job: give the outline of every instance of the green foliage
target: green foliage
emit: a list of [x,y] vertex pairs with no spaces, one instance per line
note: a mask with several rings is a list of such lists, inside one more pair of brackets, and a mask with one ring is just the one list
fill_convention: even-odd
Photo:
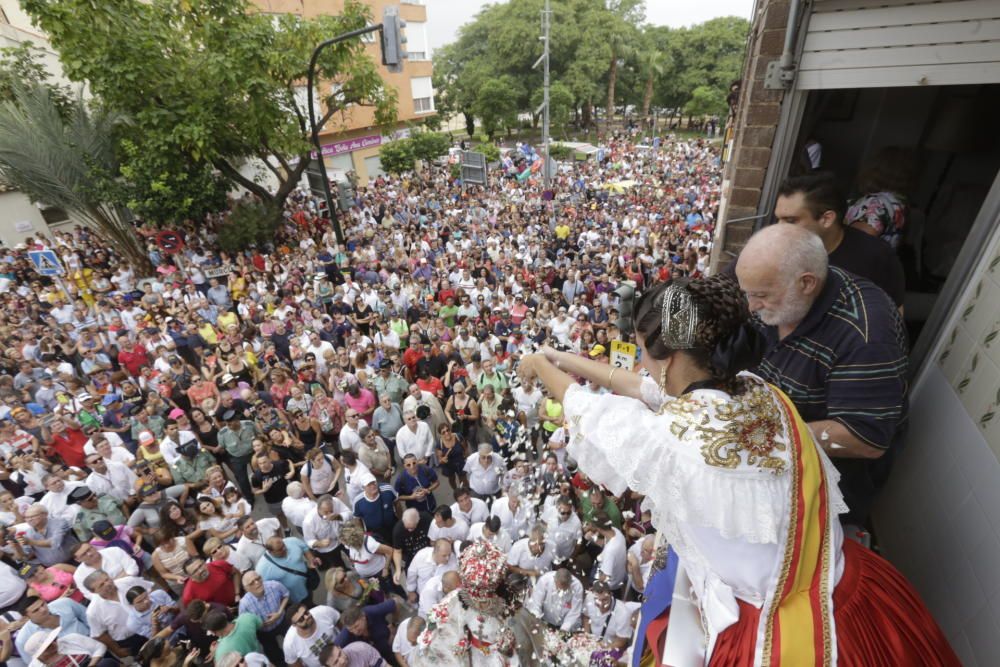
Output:
[[73,104],[74,96],[68,86],[53,83],[50,74],[42,62],[43,52],[28,42],[24,42],[15,47],[0,48],[0,100],[14,100],[18,88],[44,86],[50,91],[50,97],[62,114],[68,114]]
[[[258,11],[246,0],[26,0],[21,5],[49,36],[70,79],[86,82],[103,105],[130,118],[128,137],[137,149],[133,156],[124,156],[141,191],[173,200],[154,207],[180,211],[191,194],[179,172],[195,173],[201,190],[206,170],[217,169],[229,182],[241,185],[261,198],[279,205],[296,186],[307,164],[310,150],[307,118],[297,100],[314,46],[334,35],[364,26],[371,20],[370,11],[358,0],[345,0],[341,14],[306,18],[291,14],[272,15]],[[327,129],[334,129],[347,105],[375,106],[377,123],[395,119],[395,91],[384,88],[377,67],[357,38],[326,49],[318,60],[318,79],[338,84],[321,86],[320,119]],[[275,194],[239,173],[237,165],[254,158],[263,161],[281,184]],[[167,161],[138,158],[149,155],[170,155]]]
[[379,155],[382,169],[387,173],[397,175],[413,170],[415,166],[415,156],[413,150],[413,142],[409,139],[402,139],[382,144],[379,149]]
[[500,150],[494,143],[487,142],[476,146],[475,150],[482,153],[485,156],[487,163],[492,163],[500,161]]
[[[553,127],[564,127],[570,120],[574,105],[574,96],[568,85],[562,82],[553,82],[550,86],[550,121]],[[537,88],[531,95],[531,109],[536,109],[543,103],[544,93],[543,88]]]
[[281,222],[280,209],[268,202],[260,203],[247,201],[237,204],[219,229],[218,238],[220,247],[227,252],[238,252],[254,247],[262,247],[273,240],[276,231]]
[[452,144],[450,139],[446,134],[431,132],[419,132],[411,135],[409,141],[411,145],[411,151],[414,157],[425,162],[429,162],[444,155],[447,155],[448,151]]
[[505,75],[501,77],[489,79],[483,83],[478,92],[473,107],[476,114],[482,121],[483,128],[488,137],[492,140],[499,131],[516,127],[518,109],[517,100],[521,92],[519,85],[515,78],[509,75]]
[[461,164],[455,163],[450,165],[449,169],[450,177],[453,179],[459,179],[461,176]]
[[560,160],[567,160],[572,158],[574,154],[573,148],[560,144],[550,144],[550,155],[553,159]]
[[684,107],[684,113],[690,116],[699,116],[724,115],[727,108],[725,92],[715,87],[707,86],[698,86],[692,93],[691,97]]
[[45,85],[13,87],[13,97],[0,103],[0,179],[26,195],[34,202],[62,208],[75,220],[93,228],[112,249],[129,261],[139,273],[148,274],[151,270],[150,263],[132,225],[127,211],[115,202],[114,194],[118,171],[114,139],[115,128],[123,121],[118,114],[101,109],[90,111],[79,94],[64,107],[54,92]]

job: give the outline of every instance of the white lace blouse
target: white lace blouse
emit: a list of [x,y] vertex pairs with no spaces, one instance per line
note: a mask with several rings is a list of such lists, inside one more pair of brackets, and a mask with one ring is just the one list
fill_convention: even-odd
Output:
[[[651,512],[654,525],[677,552],[687,572],[701,610],[708,656],[718,634],[738,619],[737,598],[761,608],[776,580],[781,564],[780,543],[789,521],[791,484],[788,417],[771,388],[757,376],[742,374],[750,389],[736,399],[721,390],[697,389],[677,399],[663,394],[651,378],[645,378],[641,387],[642,401],[615,395],[597,395],[573,384],[563,399],[570,435],[567,451],[586,475],[618,496],[628,488],[646,497],[643,507]],[[831,508],[836,512],[847,511],[837,485],[837,471],[821,452],[829,483]],[[835,520],[836,582],[843,572],[842,532]]]

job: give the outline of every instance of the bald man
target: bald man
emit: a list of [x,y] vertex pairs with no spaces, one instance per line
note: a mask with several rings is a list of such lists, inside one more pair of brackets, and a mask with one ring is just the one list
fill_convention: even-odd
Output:
[[851,513],[841,518],[845,524],[863,525],[875,496],[887,478],[892,453],[904,435],[908,412],[907,357],[906,333],[899,312],[885,292],[868,281],[828,265],[827,251],[819,236],[799,225],[781,224],[765,227],[750,239],[736,265],[737,278],[748,299],[750,309],[760,320],[768,349],[757,373],[787,393],[809,426],[818,444],[833,458],[842,475],[840,484]]

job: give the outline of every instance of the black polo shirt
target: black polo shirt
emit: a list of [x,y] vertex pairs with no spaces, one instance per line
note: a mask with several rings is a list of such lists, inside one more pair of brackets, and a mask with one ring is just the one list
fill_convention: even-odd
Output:
[[903,305],[905,293],[905,281],[903,267],[894,250],[884,240],[851,227],[845,227],[843,240],[829,255],[829,263],[850,273],[868,279],[886,292],[898,307]]
[[[891,451],[904,435],[908,411],[907,346],[905,328],[895,305],[884,291],[871,282],[831,266],[827,280],[819,296],[799,326],[786,338],[779,340],[776,327],[764,327],[768,351],[756,372],[788,395],[806,422],[835,419],[862,441],[876,448]],[[888,453],[878,460],[837,458],[833,460],[842,474],[840,486],[851,512],[851,521],[863,521],[878,489],[884,484],[890,460]]]

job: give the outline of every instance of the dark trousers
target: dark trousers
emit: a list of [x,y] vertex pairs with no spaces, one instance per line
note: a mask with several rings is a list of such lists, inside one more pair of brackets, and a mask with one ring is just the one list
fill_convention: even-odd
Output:
[[254,497],[249,477],[248,468],[251,458],[249,455],[237,457],[229,456],[228,465],[231,470],[243,497],[253,506],[255,495]]
[[286,617],[274,628],[270,630],[258,630],[257,637],[264,653],[272,664],[277,665],[285,664],[284,656],[282,644],[284,635],[289,629],[289,624],[286,612]]

